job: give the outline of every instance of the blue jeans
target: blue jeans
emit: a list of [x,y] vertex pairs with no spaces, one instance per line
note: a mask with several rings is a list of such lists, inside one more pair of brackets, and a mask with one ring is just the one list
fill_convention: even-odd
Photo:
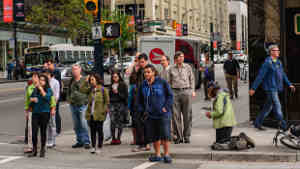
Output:
[[285,120],[284,119],[283,114],[281,108],[281,104],[278,96],[278,92],[266,92],[267,96],[267,100],[263,107],[262,111],[257,117],[254,124],[256,128],[257,127],[261,127],[262,124],[264,120],[269,114],[272,110],[274,107],[274,111],[277,119],[278,120],[282,123],[281,124],[282,129],[286,129],[287,128],[287,124]]
[[90,144],[90,142],[88,132],[88,126],[87,121],[85,118],[85,112],[87,108],[87,105],[79,106],[70,105],[70,107],[72,114],[73,123],[74,129],[76,136],[77,143],[82,144]]

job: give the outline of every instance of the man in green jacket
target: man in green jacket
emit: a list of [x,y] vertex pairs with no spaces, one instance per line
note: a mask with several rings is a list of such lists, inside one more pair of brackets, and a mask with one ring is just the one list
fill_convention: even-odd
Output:
[[206,112],[206,116],[213,119],[213,126],[216,130],[216,143],[224,143],[231,140],[230,139],[233,127],[237,124],[232,104],[230,98],[230,94],[222,89],[220,87],[217,83],[213,82],[210,82],[208,86],[208,96],[211,98],[215,98],[213,102],[213,108],[212,112]]

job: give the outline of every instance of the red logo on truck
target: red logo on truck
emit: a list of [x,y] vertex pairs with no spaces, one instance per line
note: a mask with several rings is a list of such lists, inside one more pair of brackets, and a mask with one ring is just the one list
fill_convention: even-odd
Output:
[[165,55],[164,54],[163,50],[159,48],[155,48],[151,50],[149,56],[152,63],[156,64],[160,64],[161,60],[161,56]]

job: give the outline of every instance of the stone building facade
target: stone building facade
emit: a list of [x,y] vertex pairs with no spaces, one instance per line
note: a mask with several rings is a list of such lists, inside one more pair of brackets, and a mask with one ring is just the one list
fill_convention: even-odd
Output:
[[160,31],[156,30],[150,33],[138,34],[141,35],[176,35],[176,31],[172,27],[172,21],[174,20],[178,23],[188,23],[189,36],[199,38],[204,44],[209,44],[210,40],[210,23],[213,23],[214,27],[214,32],[220,32],[222,39],[223,45],[230,45],[229,31],[228,0],[190,0],[186,1],[180,0],[112,0],[111,2],[118,8],[122,10],[127,13],[132,14],[135,4],[137,4],[137,15],[142,16],[144,20],[160,20],[166,22],[165,31]]

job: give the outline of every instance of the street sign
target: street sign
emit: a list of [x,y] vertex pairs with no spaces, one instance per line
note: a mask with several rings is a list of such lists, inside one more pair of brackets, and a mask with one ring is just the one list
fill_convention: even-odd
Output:
[[295,19],[294,23],[295,27],[295,33],[296,35],[300,35],[300,14],[299,13],[295,15]]
[[92,29],[92,38],[93,40],[97,40],[102,38],[102,33],[101,26],[93,26]]
[[182,36],[182,28],[181,24],[177,24],[176,27],[176,36]]
[[161,60],[161,58],[164,54],[163,50],[159,48],[155,48],[151,50],[149,56],[150,59],[152,63],[156,64],[160,64]]
[[182,27],[182,32],[183,36],[188,36],[188,24],[183,24]]
[[25,11],[24,4],[24,0],[14,0],[14,20],[18,22],[18,21],[22,22],[25,21]]
[[111,38],[111,39],[120,37],[121,35],[121,31],[120,24],[118,23],[105,23],[104,26],[104,35],[102,35],[106,38]]
[[3,19],[4,23],[12,23],[13,21],[13,0],[3,0]]

